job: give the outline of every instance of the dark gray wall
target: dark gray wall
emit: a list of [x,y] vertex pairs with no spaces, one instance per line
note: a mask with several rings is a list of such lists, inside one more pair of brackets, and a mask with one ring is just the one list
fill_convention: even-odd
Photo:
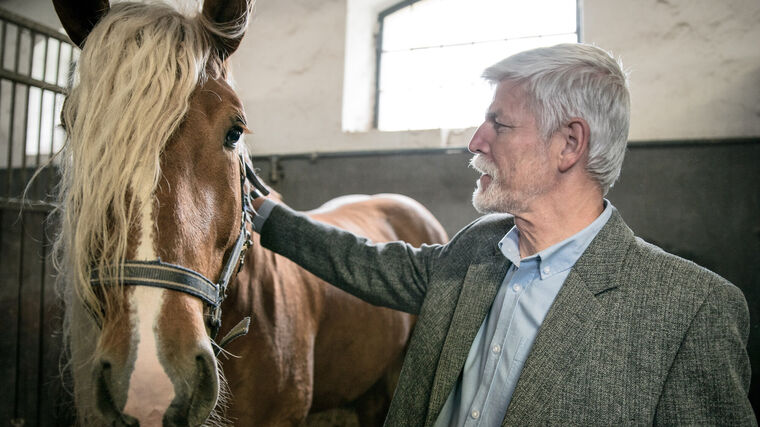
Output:
[[[706,266],[739,286],[747,298],[751,314],[750,358],[756,372],[760,372],[760,190],[760,140],[725,140],[721,141],[679,141],[630,145],[621,178],[608,196],[630,226],[639,236],[672,252]],[[315,208],[332,197],[349,193],[397,192],[417,199],[432,211],[451,235],[478,216],[469,203],[477,174],[466,166],[471,155],[462,150],[437,150],[401,153],[322,155],[312,158],[305,156],[285,156],[277,159],[280,177],[274,182],[270,179],[272,158],[253,159],[264,179],[283,195],[284,201],[292,207],[302,210]],[[754,375],[751,396],[757,413],[760,408],[760,381]]]

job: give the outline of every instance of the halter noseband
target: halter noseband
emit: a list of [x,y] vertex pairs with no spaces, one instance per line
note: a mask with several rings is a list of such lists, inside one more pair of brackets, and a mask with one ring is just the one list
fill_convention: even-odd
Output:
[[[119,265],[122,272],[120,279],[106,277],[100,280],[97,269],[92,273],[91,286],[97,286],[121,283],[125,285],[158,287],[186,293],[202,300],[211,311],[207,324],[211,333],[211,338],[215,339],[221,326],[221,305],[226,296],[227,289],[233,275],[239,271],[243,264],[246,251],[252,244],[247,225],[251,223],[251,216],[254,211],[251,204],[251,199],[267,195],[270,193],[259,180],[242,155],[239,155],[240,171],[242,217],[239,235],[222,269],[218,282],[214,283],[203,275],[191,269],[159,260],[147,261],[126,260]],[[245,317],[217,343],[216,355],[229,342],[247,333],[251,317]],[[246,181],[254,187],[249,194],[245,190]]]

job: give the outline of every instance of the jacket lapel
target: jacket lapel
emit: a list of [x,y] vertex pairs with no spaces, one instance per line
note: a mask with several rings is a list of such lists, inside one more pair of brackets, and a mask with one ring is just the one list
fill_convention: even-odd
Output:
[[623,221],[617,210],[613,210],[612,216],[573,267],[549,311],[539,331],[529,357],[526,361],[506,415],[503,425],[519,425],[531,420],[543,419],[544,412],[550,411],[556,387],[562,383],[571,365],[579,363],[578,357],[599,318],[605,314],[605,304],[596,296],[617,287],[617,276],[623,264],[628,246],[633,240],[633,234]]
[[498,250],[495,245],[487,247],[483,256],[477,257],[478,263],[470,266],[466,275],[449,330],[444,343],[434,379],[428,411],[426,425],[432,425],[437,418],[444,404],[461,373],[472,343],[477,333],[492,305],[499,288],[511,263]]

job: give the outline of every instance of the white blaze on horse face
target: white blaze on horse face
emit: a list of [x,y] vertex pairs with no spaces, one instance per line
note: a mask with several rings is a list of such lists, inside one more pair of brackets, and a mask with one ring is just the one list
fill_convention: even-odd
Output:
[[[131,309],[132,334],[137,334],[136,339],[137,344],[135,365],[129,381],[129,388],[124,412],[138,419],[141,426],[161,426],[164,414],[175,396],[173,385],[160,362],[158,356],[156,326],[165,293],[165,289],[136,285],[130,299]],[[142,204],[140,241],[136,254],[137,260],[153,260],[157,258],[153,245],[153,230],[154,226],[151,203]]]

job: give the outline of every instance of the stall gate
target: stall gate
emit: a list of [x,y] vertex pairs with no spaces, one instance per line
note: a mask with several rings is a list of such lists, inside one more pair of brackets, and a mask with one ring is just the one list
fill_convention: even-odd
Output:
[[[70,69],[78,53],[65,35],[0,8],[0,397],[0,426],[70,425],[72,413],[69,394],[65,390],[60,372],[61,336],[61,309],[56,296],[54,275],[51,263],[51,237],[56,229],[49,218],[54,207],[49,199],[55,183],[55,167],[48,165],[52,155],[60,146],[64,137],[59,124],[60,111]],[[44,167],[36,179],[30,180],[40,167]]]

